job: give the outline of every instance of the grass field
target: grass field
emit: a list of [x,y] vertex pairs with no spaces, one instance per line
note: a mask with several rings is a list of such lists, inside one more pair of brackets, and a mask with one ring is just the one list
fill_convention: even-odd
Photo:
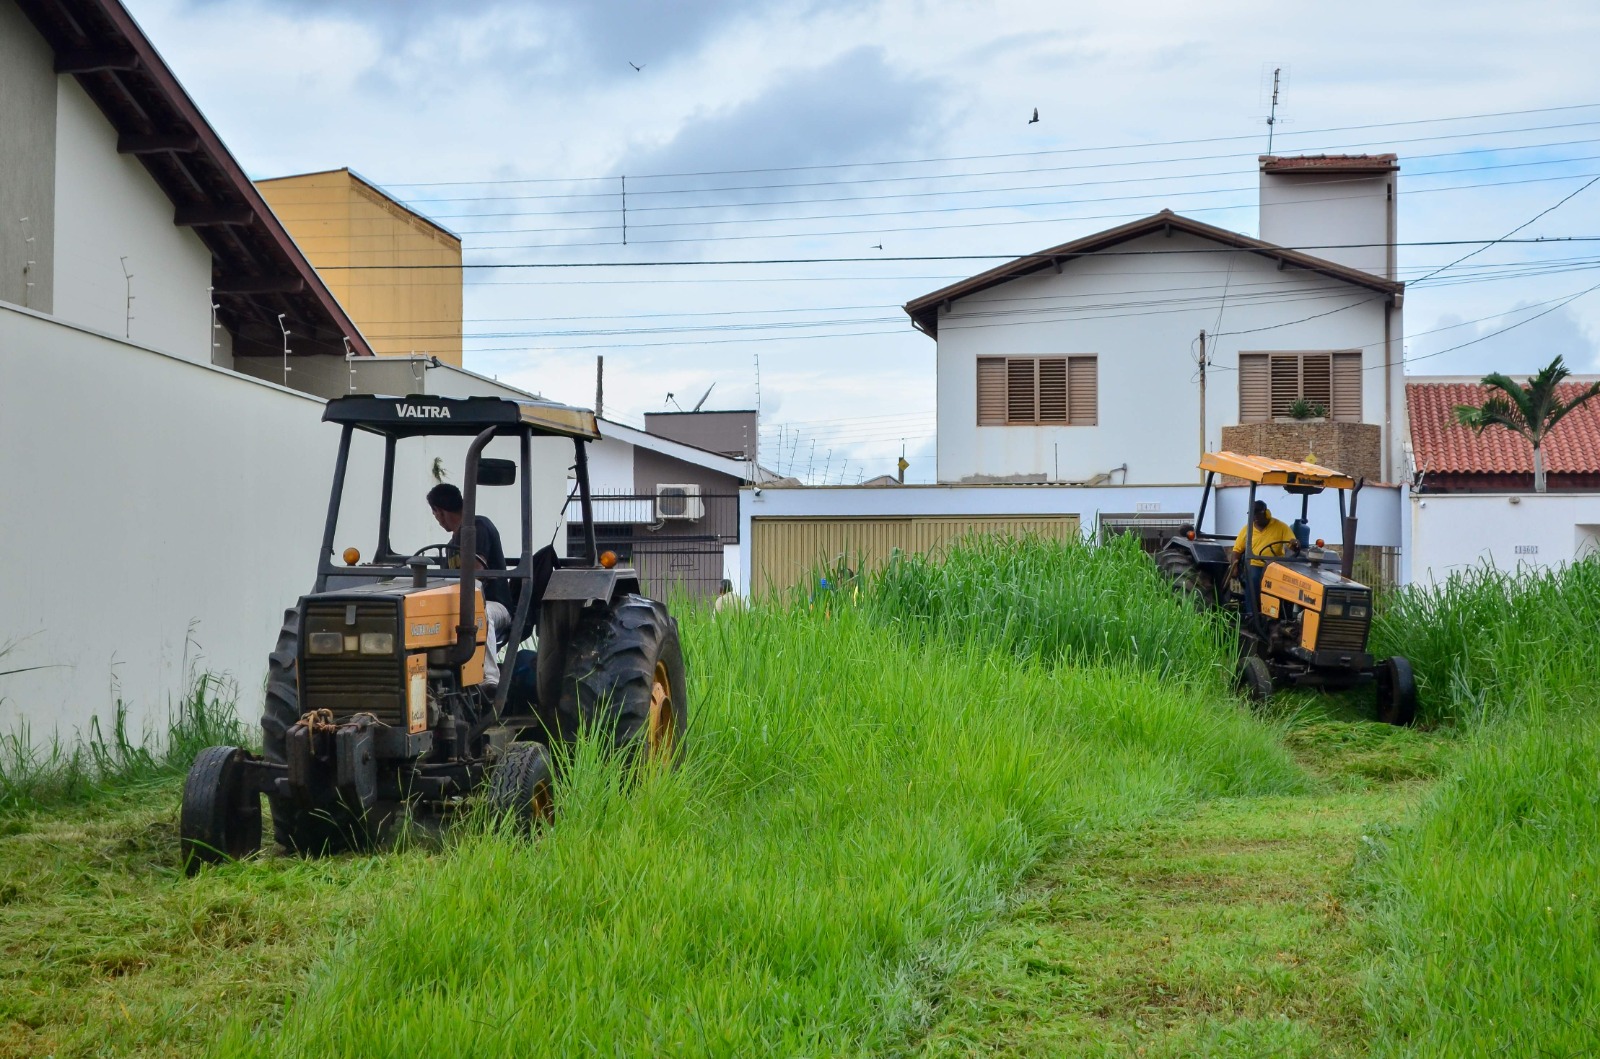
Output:
[[1590,571],[1521,584],[1488,578],[1389,600],[1378,636],[1410,645],[1436,730],[1398,731],[1361,720],[1365,699],[1283,695],[1268,715],[1253,715],[1227,692],[1227,630],[1175,604],[1136,550],[1032,546],[960,550],[944,565],[908,559],[866,584],[777,608],[684,617],[694,699],[693,753],[682,769],[631,784],[588,750],[567,766],[558,823],[531,842],[476,824],[456,828],[444,847],[306,862],[271,855],[185,880],[175,872],[176,783],[163,755],[96,781],[92,760],[63,788],[35,772],[0,809],[0,1055],[414,1055],[449,1050],[476,1055],[1394,1055],[1571,1052],[1597,1025],[1595,790],[1600,742],[1581,645],[1536,642],[1600,627]]

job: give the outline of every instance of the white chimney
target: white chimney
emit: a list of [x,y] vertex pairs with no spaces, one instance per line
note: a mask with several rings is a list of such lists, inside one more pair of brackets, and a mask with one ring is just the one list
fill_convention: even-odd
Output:
[[1359,155],[1260,156],[1259,237],[1264,241],[1297,250],[1389,279],[1396,279],[1396,196],[1399,167],[1395,154]]

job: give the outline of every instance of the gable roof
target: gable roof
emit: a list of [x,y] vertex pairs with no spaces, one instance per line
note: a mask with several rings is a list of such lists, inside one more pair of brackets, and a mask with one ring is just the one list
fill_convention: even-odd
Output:
[[[1454,409],[1457,405],[1482,405],[1492,390],[1476,381],[1431,381],[1418,379],[1406,383],[1406,400],[1415,467],[1430,478],[1436,475],[1496,475],[1533,473],[1532,450],[1527,441],[1507,429],[1491,427],[1480,435],[1455,422]],[[1541,446],[1548,474],[1600,474],[1600,400],[1592,400],[1564,417]],[[1565,382],[1556,390],[1562,400],[1570,400],[1591,383]]]
[[294,353],[344,355],[347,337],[355,354],[371,356],[372,350],[123,5],[117,0],[16,0],[20,8],[54,51],[56,73],[71,73],[118,133],[118,153],[135,155],[174,205],[174,225],[191,228],[212,254],[214,293],[220,320],[233,335],[235,355],[279,355],[282,349],[278,313],[294,335]]
[[729,457],[602,418],[598,420],[603,438],[613,439],[747,482],[760,481],[761,469],[753,462]]
[[1156,233],[1182,232],[1232,248],[1251,251],[1278,261],[1281,265],[1308,270],[1395,297],[1403,291],[1404,284],[1315,256],[1275,245],[1164,210],[1157,214],[1025,256],[906,303],[903,307],[917,328],[932,337],[937,337],[938,310],[943,304],[1048,268],[1057,269],[1067,261]]

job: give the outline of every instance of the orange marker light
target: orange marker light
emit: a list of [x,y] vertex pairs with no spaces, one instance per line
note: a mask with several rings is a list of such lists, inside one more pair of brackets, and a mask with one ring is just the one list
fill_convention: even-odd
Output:
[[1186,532],[1186,538],[1193,541],[1196,537],[1196,532],[1193,530],[1191,530]]
[[1318,548],[1322,548],[1325,547],[1325,542],[1323,538],[1318,538],[1315,543]]
[[599,557],[599,563],[603,568],[610,569],[616,565],[618,558],[616,554],[612,551],[607,550],[601,553]]
[[354,566],[360,561],[361,555],[360,551],[354,547],[348,547],[342,554],[343,559],[347,566]]

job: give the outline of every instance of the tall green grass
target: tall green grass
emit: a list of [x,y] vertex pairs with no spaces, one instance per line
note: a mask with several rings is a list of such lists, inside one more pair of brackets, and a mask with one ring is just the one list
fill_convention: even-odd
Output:
[[1404,654],[1411,662],[1418,678],[1420,697],[1419,719],[1425,723],[1479,725],[1499,719],[1593,705],[1600,699],[1600,558],[1593,557],[1553,570],[1512,573],[1485,567],[1455,575],[1440,585],[1414,585],[1382,596],[1371,636],[1376,655]]
[[862,604],[875,619],[917,635],[935,635],[947,642],[997,647],[1021,659],[1067,662],[1078,665],[1129,665],[1168,680],[1176,679],[1221,687],[1230,678],[1233,630],[1215,615],[1201,613],[1179,600],[1134,536],[1121,534],[1100,545],[1027,538],[971,537],[941,557],[899,555],[865,582]]
[[1544,722],[1540,717],[1484,732],[1464,759],[1459,776],[1440,785],[1415,828],[1390,835],[1367,870],[1379,893],[1373,919],[1383,954],[1366,994],[1380,1028],[1375,1053],[1400,1056],[1582,1056],[1595,1054],[1600,1035],[1600,721],[1592,713]]
[[239,723],[235,709],[237,689],[229,679],[209,673],[196,674],[184,696],[170,708],[166,730],[131,731],[126,705],[119,698],[108,731],[95,715],[87,732],[71,737],[53,731],[48,739],[38,740],[26,723],[0,735],[0,817],[87,800],[109,788],[133,786],[184,772],[204,746],[229,743],[250,745],[256,738]]
[[469,834],[414,885],[394,893],[361,935],[332,952],[294,1001],[282,1027],[236,1026],[218,1045],[223,1055],[411,1056],[441,1052],[475,1055],[717,1056],[855,1054],[895,1046],[925,1013],[927,987],[1045,851],[1215,795],[1296,790],[1299,774],[1276,741],[1227,700],[1165,685],[1134,668],[1017,665],[1016,657],[967,640],[910,640],[879,620],[880,609],[800,605],[684,616],[694,706],[691,752],[679,771],[648,774],[634,786],[589,750],[568,763],[560,786],[558,821],[533,842],[491,831]]

